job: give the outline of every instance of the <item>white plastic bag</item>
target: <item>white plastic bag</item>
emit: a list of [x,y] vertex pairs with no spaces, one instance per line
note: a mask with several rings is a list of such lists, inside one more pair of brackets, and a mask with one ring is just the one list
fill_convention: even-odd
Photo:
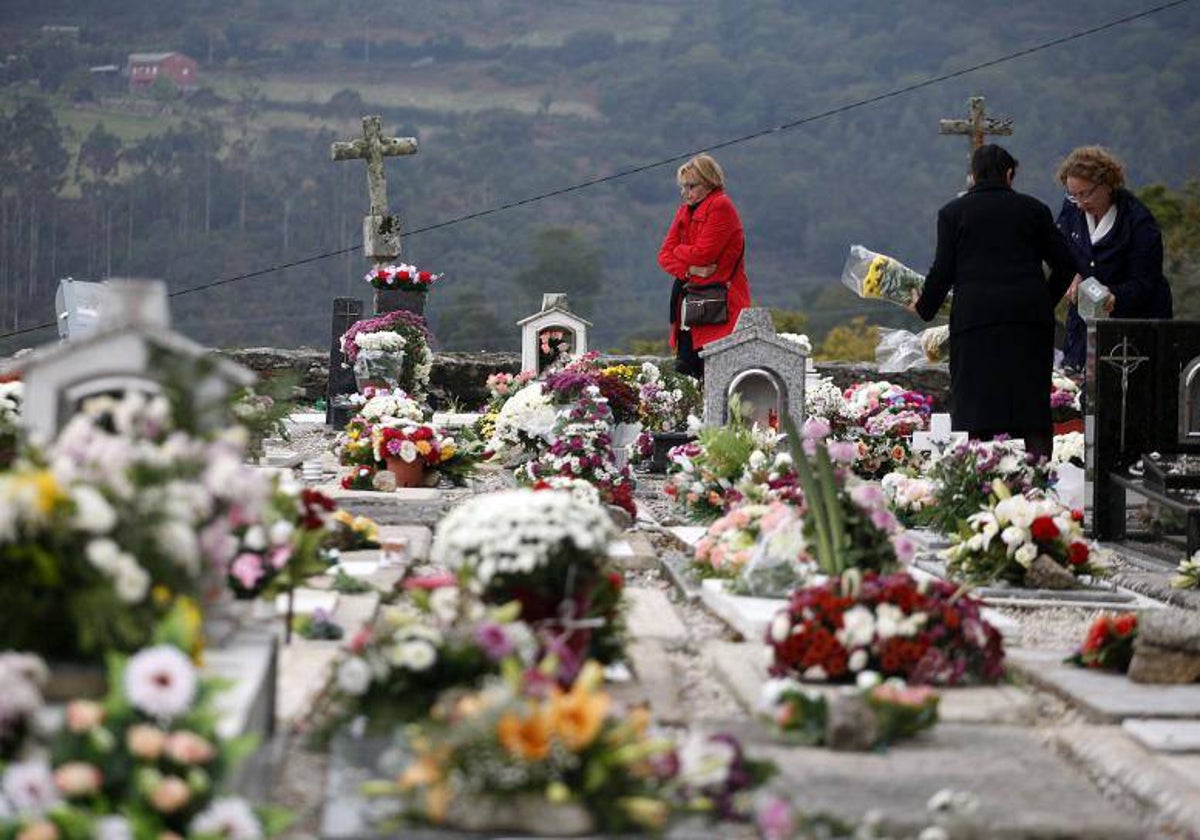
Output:
[[924,284],[924,276],[911,269],[892,257],[875,252],[857,244],[851,246],[841,277],[843,283],[862,298],[878,298],[903,306],[908,306],[913,300],[913,290],[920,292]]
[[879,328],[879,343],[876,349],[876,360],[881,373],[900,372],[930,364],[947,361],[948,355],[949,329],[948,324],[926,329],[917,334],[903,330]]

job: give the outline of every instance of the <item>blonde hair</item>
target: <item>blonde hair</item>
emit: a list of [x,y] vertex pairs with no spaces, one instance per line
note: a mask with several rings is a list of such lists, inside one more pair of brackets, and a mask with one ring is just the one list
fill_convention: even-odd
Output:
[[1059,182],[1065,186],[1068,177],[1074,177],[1096,184],[1102,184],[1114,190],[1123,188],[1125,183],[1125,175],[1123,163],[1108,150],[1101,146],[1083,146],[1072,150],[1059,166],[1057,176]]
[[692,158],[677,169],[677,181],[682,182],[686,174],[694,174],[711,189],[723,188],[725,177],[721,167],[714,158],[707,154],[700,154]]

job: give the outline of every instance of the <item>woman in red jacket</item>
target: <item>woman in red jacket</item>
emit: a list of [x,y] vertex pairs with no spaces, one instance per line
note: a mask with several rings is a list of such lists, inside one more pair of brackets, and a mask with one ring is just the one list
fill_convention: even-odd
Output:
[[[677,353],[676,370],[699,379],[703,377],[703,361],[698,352],[705,344],[728,335],[736,324],[739,313],[751,303],[749,283],[744,270],[744,233],[736,208],[724,190],[724,174],[719,164],[708,154],[700,154],[678,168],[677,176],[682,200],[664,240],[658,256],[658,265],[675,279],[670,302],[671,342]],[[684,326],[679,323],[684,283],[699,284],[722,283],[728,285],[728,319],[724,324]]]

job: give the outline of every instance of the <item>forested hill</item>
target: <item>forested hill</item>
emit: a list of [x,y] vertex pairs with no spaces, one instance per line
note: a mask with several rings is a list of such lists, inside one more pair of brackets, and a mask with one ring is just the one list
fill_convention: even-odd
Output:
[[[1014,118],[1015,134],[1002,140],[1021,161],[1017,186],[1059,208],[1054,166],[1076,144],[1103,142],[1128,161],[1131,186],[1167,185],[1156,194],[1171,212],[1176,293],[1187,313],[1200,250],[1187,213],[1199,214],[1200,162],[1200,0],[1194,0],[963,75],[952,74],[1152,8],[1154,0],[1066,0],[996,4],[941,0],[691,0],[372,0],[5,0],[0,6],[0,118],[0,334],[50,321],[58,277],[163,276],[177,291],[356,246],[367,201],[362,163],[330,161],[329,142],[357,134],[362,114],[382,113],[387,131],[420,138],[419,155],[388,160],[389,194],[406,230],[403,259],[447,276],[430,301],[431,322],[446,349],[514,348],[517,319],[537,309],[542,291],[568,291],[576,310],[595,323],[597,347],[623,347],[664,334],[668,280],[655,266],[656,250],[678,199],[673,176],[680,155],[716,145],[748,233],[747,267],[757,302],[806,312],[814,335],[862,313],[875,323],[910,323],[896,307],[859,301],[837,282],[847,247],[860,242],[925,270],[932,255],[935,210],[964,186],[966,139],[937,135],[939,118],[965,116],[968,96],[984,94],[989,114]],[[199,340],[224,346],[324,344],[331,297],[369,294],[361,254],[354,251],[174,298],[175,323]],[[134,96],[106,66],[122,66],[130,52],[180,51],[199,61],[199,89],[185,94],[164,82]],[[50,338],[52,329],[0,341],[0,352]],[[453,224],[446,222],[546,193],[558,195]]]

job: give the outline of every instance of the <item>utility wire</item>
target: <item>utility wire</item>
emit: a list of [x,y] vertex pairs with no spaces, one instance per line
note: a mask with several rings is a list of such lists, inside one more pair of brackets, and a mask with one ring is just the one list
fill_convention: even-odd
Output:
[[[1041,52],[1187,4],[1193,0],[1171,0],[1162,4],[1000,56],[852,102],[770,127],[695,149],[546,192],[480,210],[407,232],[405,236],[410,237],[459,224],[592,187],[689,159],[699,153],[732,147],[901,96],[1027,56]],[[220,279],[170,293],[168,297],[179,297],[344,254],[359,249],[355,246],[323,253],[239,275]],[[54,326],[54,321],[0,335],[0,340]]]

